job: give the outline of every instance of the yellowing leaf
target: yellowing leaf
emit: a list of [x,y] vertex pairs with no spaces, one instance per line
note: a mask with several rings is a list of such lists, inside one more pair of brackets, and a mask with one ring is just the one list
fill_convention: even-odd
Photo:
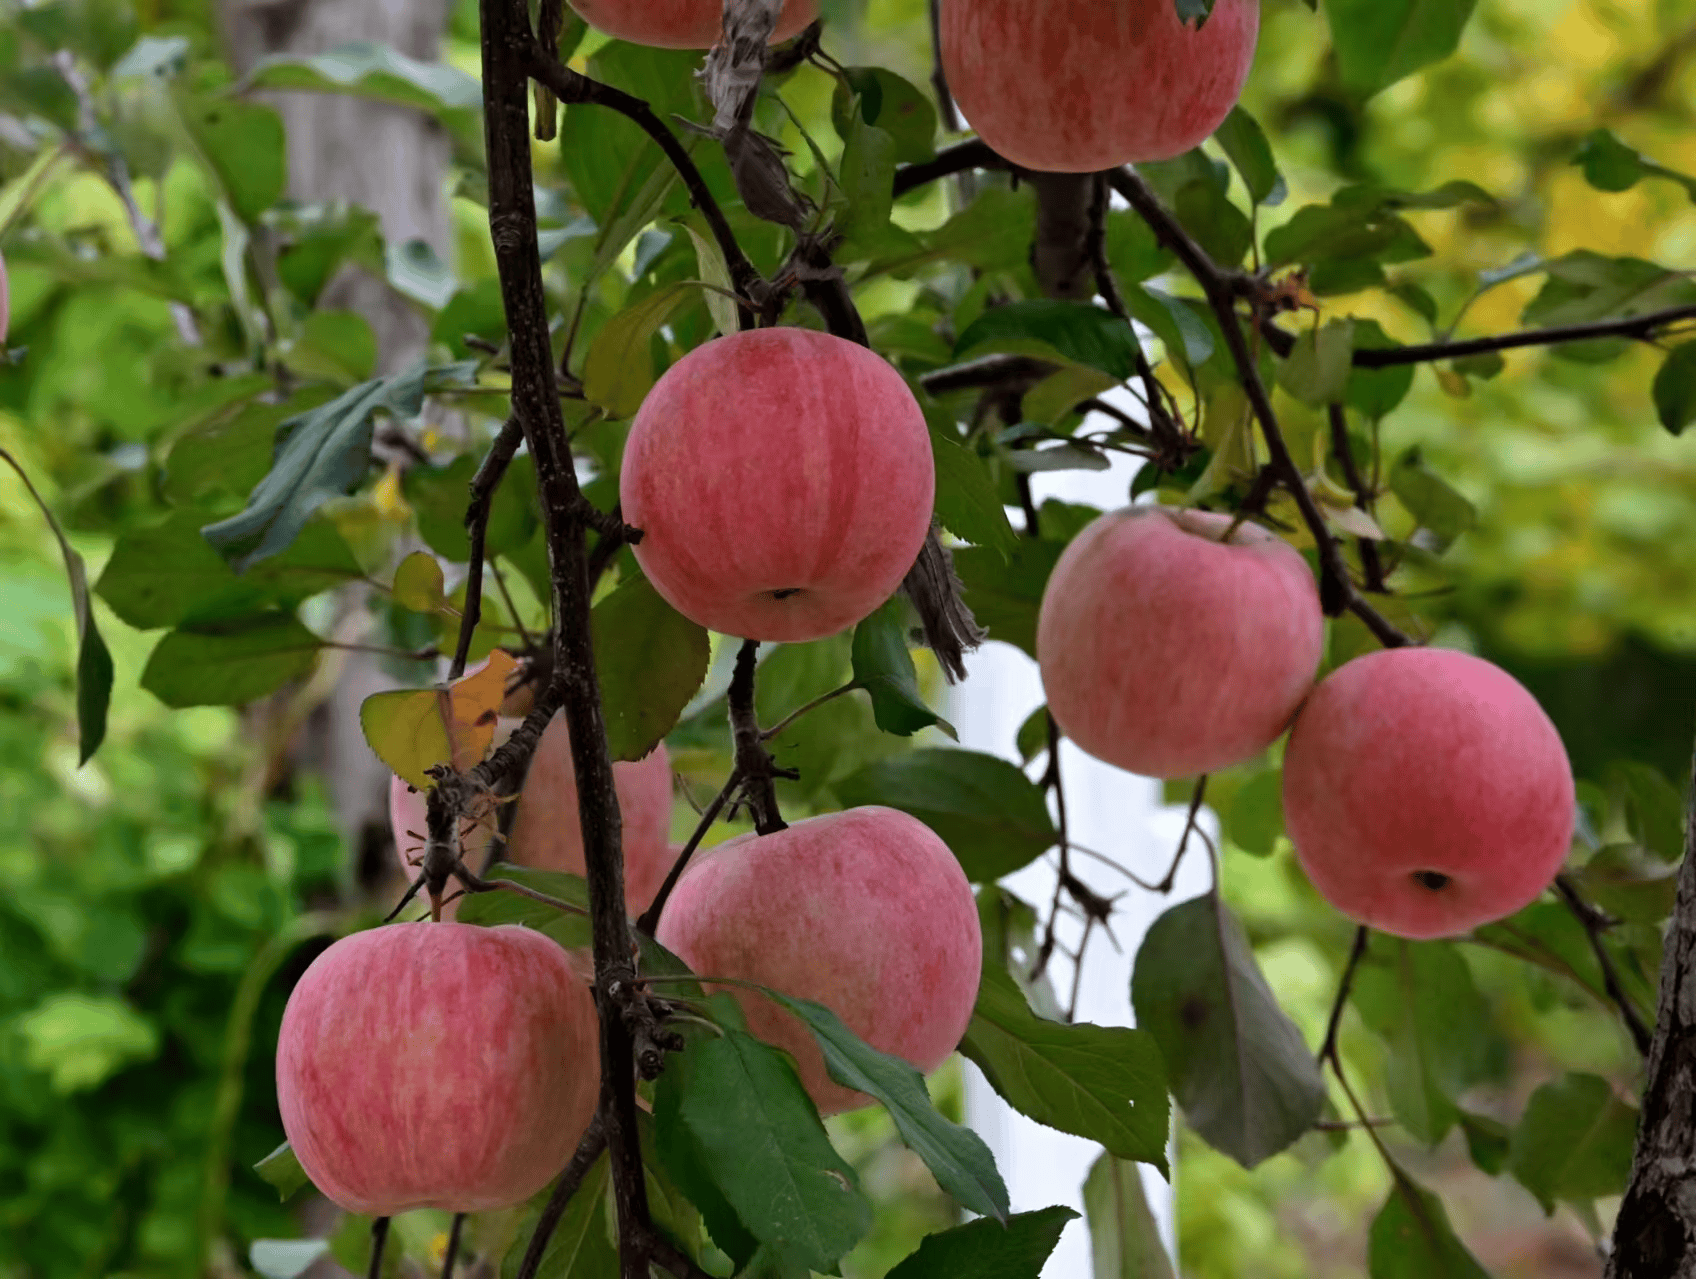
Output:
[[360,707],[361,726],[369,745],[391,770],[415,787],[426,789],[434,785],[426,770],[449,761],[461,772],[475,766],[486,756],[492,744],[499,707],[505,695],[505,683],[517,665],[511,655],[496,649],[482,668],[451,685],[421,690],[399,690],[371,695]]
[[427,552],[417,551],[407,556],[396,570],[392,589],[395,602],[404,608],[416,613],[431,613],[440,610],[445,601],[443,572],[435,558]]

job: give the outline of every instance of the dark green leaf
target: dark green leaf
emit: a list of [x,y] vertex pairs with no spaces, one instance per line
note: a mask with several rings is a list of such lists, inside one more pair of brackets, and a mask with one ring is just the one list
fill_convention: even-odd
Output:
[[510,891],[502,890],[466,894],[460,903],[456,922],[486,926],[520,924],[546,934],[567,949],[585,949],[591,946],[587,884],[582,876],[518,866],[502,862],[496,864],[484,878],[492,882],[508,880],[576,906],[578,911],[568,911]]
[[1274,205],[1281,203],[1286,193],[1285,183],[1279,172],[1266,135],[1254,117],[1237,105],[1213,136],[1235,166],[1249,193],[1252,203]]
[[1106,1152],[1096,1160],[1083,1186],[1083,1196],[1091,1237],[1094,1279],[1173,1279],[1174,1273],[1146,1199],[1140,1174],[1135,1164],[1115,1158]]
[[1619,1099],[1605,1079],[1589,1074],[1571,1073],[1536,1089],[1512,1138],[1507,1168],[1539,1201],[1547,1214],[1552,1214],[1558,1200],[1579,1204],[1624,1192],[1630,1174],[1638,1113]]
[[947,530],[963,540],[1004,553],[1013,549],[1016,539],[999,494],[983,460],[963,446],[934,431],[931,435],[936,477],[935,503],[937,516]]
[[[536,1279],[612,1279],[619,1274],[618,1255],[607,1235],[605,1196],[609,1173],[609,1158],[604,1152],[590,1167],[554,1229],[535,1273]],[[501,1267],[502,1279],[515,1279],[541,1215],[540,1207],[526,1213],[515,1242],[509,1249]]]
[[684,1053],[670,1057],[656,1090],[677,1090],[674,1113],[697,1146],[703,1166],[751,1236],[777,1248],[790,1260],[826,1272],[864,1235],[871,1222],[871,1209],[859,1192],[856,1172],[837,1155],[787,1056],[741,1030],[726,1028],[720,1034],[697,1036]]
[[595,336],[584,365],[584,394],[591,403],[603,409],[609,418],[617,420],[633,416],[656,380],[649,342],[664,322],[700,287],[695,282],[675,282],[664,285],[615,315]]
[[936,112],[928,95],[907,80],[882,67],[845,67],[845,79],[839,79],[832,101],[832,122],[839,136],[848,141],[852,123],[848,114],[855,94],[859,97],[863,121],[891,135],[896,147],[895,158],[902,163],[922,162],[934,156],[934,141],[937,124]]
[[1425,530],[1434,536],[1438,553],[1446,550],[1458,537],[1477,525],[1477,512],[1471,502],[1425,465],[1419,450],[1415,447],[1402,455],[1391,469],[1389,483],[1391,490]]
[[1269,856],[1275,851],[1277,839],[1285,833],[1280,770],[1269,770],[1255,774],[1241,785],[1229,802],[1228,811],[1222,814],[1225,834],[1235,846],[1255,856]]
[[955,347],[956,356],[964,357],[992,352],[1014,352],[1061,359],[1097,369],[1121,381],[1133,375],[1138,348],[1136,337],[1129,325],[1104,309],[1086,304],[1035,298],[989,309],[960,335]]
[[1611,258],[1586,250],[1578,250],[1539,265],[1549,278],[1521,315],[1522,322],[1529,326],[1556,326],[1587,323],[1617,316],[1628,316],[1668,306],[1686,304],[1696,298],[1696,288],[1681,274],[1653,263],[1630,257]]
[[462,383],[471,370],[461,366],[430,369],[420,363],[402,373],[360,384],[325,404],[283,422],[277,430],[277,447],[271,470],[254,490],[241,514],[204,527],[203,534],[240,572],[288,547],[313,512],[325,502],[354,488],[368,472],[375,414],[385,412],[404,419],[418,415],[425,391]]
[[932,1103],[922,1075],[906,1061],[873,1048],[843,1024],[833,1011],[821,1004],[768,990],[767,994],[807,1024],[820,1048],[833,1081],[876,1098],[885,1105],[904,1141],[926,1163],[942,1189],[969,1211],[1005,1222],[1009,1208],[1007,1190],[988,1148],[977,1134],[944,1118]]
[[[727,1254],[740,1274],[761,1246],[744,1226],[708,1171],[704,1156],[689,1129],[681,1120],[678,1113],[682,1098],[681,1089],[661,1082],[654,1090],[654,1141],[655,1151],[665,1171],[696,1207],[714,1244]],[[668,987],[672,992],[681,993],[676,987]],[[643,973],[651,971],[644,962]]]
[[1696,418],[1696,342],[1688,342],[1672,347],[1653,381],[1653,396],[1660,422],[1667,431],[1678,437]]
[[676,612],[643,577],[636,577],[624,583],[594,606],[592,617],[593,635],[609,745],[614,759],[632,761],[645,757],[668,733],[706,677],[711,646],[705,629]]
[[1326,1096],[1319,1069],[1298,1028],[1278,1006],[1236,918],[1211,895],[1180,904],[1166,912],[1151,928],[1136,957],[1131,989],[1138,1025],[1148,1029],[1161,1046],[1173,1092],[1189,1124],[1210,1144],[1249,1168],[1285,1148],[1313,1126]]
[[1172,209],[1178,220],[1207,253],[1221,266],[1234,267],[1242,261],[1253,242],[1253,227],[1248,217],[1228,199],[1224,189],[1210,179],[1188,182],[1177,191],[1172,203]]
[[886,1279],[1038,1279],[1065,1226],[1079,1216],[1074,1210],[1059,1206],[1012,1216],[1004,1226],[987,1217],[925,1238],[918,1250],[890,1271]]
[[286,551],[238,577],[199,532],[205,514],[191,509],[174,512],[159,525],[127,532],[119,540],[95,589],[121,619],[138,629],[207,625],[242,617],[264,609],[289,609],[308,597],[364,575],[335,526],[322,519],[311,521]]
[[244,404],[185,430],[174,442],[166,462],[165,495],[175,505],[189,505],[213,495],[235,495],[244,498],[264,477],[272,461],[278,427],[285,421],[322,404],[336,394],[332,388],[321,385],[303,389],[279,404],[253,402],[250,398],[275,385],[271,376],[240,379]]
[[835,785],[843,805],[881,804],[904,811],[924,822],[948,844],[973,882],[992,881],[1024,866],[1054,844],[1056,833],[1041,790],[1008,761],[976,752],[944,748],[925,748],[872,764]]
[[1368,97],[1418,70],[1453,53],[1474,7],[1476,0],[1324,0],[1343,84]]
[[1015,745],[1022,759],[1027,765],[1050,746],[1050,721],[1045,704],[1032,712],[1021,725],[1016,734]]
[[1393,941],[1385,962],[1376,954],[1359,968],[1352,999],[1363,1020],[1385,1039],[1390,1049],[1386,1085],[1393,1114],[1416,1140],[1435,1146],[1459,1118],[1457,1099],[1468,1088],[1489,1076],[1496,1044],[1486,1008],[1462,956],[1452,944]]
[[857,625],[854,632],[852,654],[854,681],[870,695],[877,727],[891,733],[907,737],[935,723],[952,737],[958,736],[950,725],[927,706],[919,690],[916,672],[908,645],[908,603],[898,595]]
[[[410,466],[403,480],[403,492],[416,517],[420,536],[430,548],[447,560],[463,564],[470,558],[470,544],[464,518],[470,501],[470,484],[478,468],[478,460],[467,453],[444,467]],[[492,503],[485,535],[485,554],[489,557],[512,554],[531,540],[539,523],[535,494],[534,463],[527,455],[513,459]]]
[[1660,165],[1623,143],[1608,129],[1598,128],[1585,137],[1571,163],[1582,168],[1587,181],[1599,190],[1617,192],[1628,190],[1645,177],[1661,177],[1681,184],[1692,200],[1696,200],[1696,179]]
[[961,548],[954,552],[955,566],[963,584],[965,601],[992,638],[1012,643],[1034,657],[1038,608],[1049,576],[1064,547],[1056,542],[1018,538],[1010,556],[1004,556],[997,550],[981,547]]
[[431,338],[450,347],[457,358],[469,358],[475,354],[465,339],[470,335],[498,348],[505,340],[507,335],[505,312],[498,281],[489,278],[456,291],[442,308],[431,327]]
[[873,237],[888,225],[893,202],[892,185],[897,159],[897,143],[890,134],[856,116],[850,127],[839,168],[840,184],[848,205],[838,227],[848,239]]
[[1312,263],[1373,261],[1380,263],[1408,261],[1430,253],[1408,223],[1397,212],[1388,192],[1370,188],[1354,188],[1359,194],[1352,198],[1340,191],[1329,205],[1310,205],[1298,210],[1290,220],[1265,236],[1265,250],[1269,264],[1275,266],[1298,262]]
[[1341,401],[1351,378],[1354,324],[1352,320],[1333,320],[1322,327],[1304,329],[1289,356],[1278,365],[1278,384],[1293,397],[1311,406],[1320,407]]
[[1053,1022],[1035,1016],[1011,976],[998,966],[986,965],[974,1014],[961,1047],[1005,1100],[1021,1113],[1048,1126],[1096,1141],[1118,1158],[1151,1163],[1165,1172],[1170,1107],[1160,1047],[1148,1031]]
[[1214,353],[1216,346],[1212,330],[1198,318],[1188,302],[1151,286],[1137,286],[1126,284],[1121,290],[1127,310],[1140,322],[1148,326],[1165,345],[1169,358],[1183,361],[1193,367],[1206,363]]
[[280,1199],[285,1201],[308,1184],[308,1179],[289,1144],[285,1141],[264,1158],[253,1165],[254,1170],[265,1181],[278,1191]]
[[[79,731],[79,765],[87,762],[104,739],[114,671],[111,656],[95,622],[84,560],[68,542],[51,510],[42,499],[26,473],[9,452],[0,448],[0,457],[17,473],[44,516],[59,546],[70,589],[79,638],[76,672],[77,704]],[[0,280],[0,300],[3,300],[4,283]]]
[[1486,1272],[1454,1233],[1441,1200],[1414,1182],[1399,1168],[1392,1168],[1395,1178],[1390,1197],[1371,1225],[1368,1244],[1370,1279],[1490,1279]]
[[289,681],[310,674],[323,642],[289,613],[265,614],[216,631],[172,630],[155,647],[142,674],[140,684],[173,708],[207,705],[241,705],[274,692]]
[[1597,851],[1574,876],[1582,895],[1608,913],[1630,922],[1658,925],[1671,914],[1675,903],[1677,875],[1636,844],[1612,844]]
[[188,134],[212,171],[237,215],[250,224],[283,196],[287,180],[283,121],[272,107],[229,97],[184,99],[180,111]]
[[1493,1118],[1463,1109],[1459,1113],[1459,1122],[1467,1143],[1469,1154],[1475,1166],[1490,1176],[1499,1176],[1507,1160],[1511,1133],[1508,1127]]

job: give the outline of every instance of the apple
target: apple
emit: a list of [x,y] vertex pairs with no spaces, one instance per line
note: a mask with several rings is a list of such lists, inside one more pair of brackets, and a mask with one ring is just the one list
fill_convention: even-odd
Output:
[[[893,809],[869,806],[802,820],[772,835],[741,835],[697,856],[678,881],[657,925],[656,938],[701,976],[738,978],[825,1004],[868,1043],[929,1073],[954,1051],[972,1015],[980,977],[982,944],[978,915],[967,878],[947,846],[920,821]],[[790,1052],[797,1064],[801,1081],[825,1115],[866,1105],[870,1099],[831,1080],[812,1035],[798,1019],[758,992],[733,987],[753,1034]]]
[[1284,759],[1283,788],[1286,828],[1309,878],[1323,897],[1347,916],[1386,932],[1417,939],[1451,936],[1512,914],[1532,902],[1553,879],[1569,851],[1575,819],[1575,786],[1566,751],[1556,728],[1531,694],[1514,677],[1488,661],[1458,651],[1412,647],[1375,652],[1350,660],[1318,685],[1295,722]]
[[[704,49],[717,43],[721,34],[723,0],[570,0],[572,8],[597,30],[632,43],[665,48]],[[784,40],[795,36],[818,16],[817,0],[786,0],[771,40]]]
[[1252,64],[1257,40],[1260,0],[1218,0],[1202,25],[1179,19],[1174,0],[942,0],[939,51],[949,87],[966,118],[992,150],[1017,165],[1037,171],[1088,173],[1132,163],[1170,159],[1198,145],[1215,131],[1236,104]]
[[452,923],[388,925],[339,939],[313,961],[289,997],[280,1028],[275,1075],[284,1131],[304,1171],[322,1192],[349,1212],[381,1217],[425,1207],[454,1212],[480,1212],[519,1204],[544,1187],[566,1164],[593,1114],[600,1090],[597,1015],[592,998],[554,941],[517,925],[486,928]]
[[[571,756],[569,731],[563,713],[557,714],[544,731],[522,788],[504,860],[540,869],[584,875],[586,871],[575,773]],[[674,784],[668,753],[663,743],[640,761],[613,763],[613,777],[621,814],[627,908],[634,914],[642,912],[653,899],[673,863],[669,842]]]
[[1317,589],[1304,559],[1292,546],[1254,524],[1241,523],[1225,542],[1233,516],[1142,505],[1102,515],[1078,534],[1061,555],[1047,583],[1039,610],[1036,647],[1049,709],[1062,729],[1083,751],[1131,772],[1167,780],[1219,770],[1255,757],[1282,733],[1313,684],[1322,654],[1324,625]]
[[912,567],[930,526],[934,494],[933,452],[922,411],[901,376],[872,351],[830,335],[794,327],[732,333],[685,354],[656,384],[637,413],[626,445],[620,481],[622,517],[645,533],[633,552],[654,588],[681,613],[711,630],[747,639],[800,642],[825,637],[859,622],[888,599]]

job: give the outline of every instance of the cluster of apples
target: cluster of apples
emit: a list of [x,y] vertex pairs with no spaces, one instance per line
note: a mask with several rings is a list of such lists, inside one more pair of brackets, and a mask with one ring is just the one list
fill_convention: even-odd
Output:
[[1417,647],[1389,649],[1354,658],[1314,687],[1323,647],[1323,618],[1313,577],[1299,552],[1265,530],[1221,514],[1144,506],[1106,514],[1084,529],[1063,552],[1045,589],[1036,645],[1051,714],[1080,749],[1129,771],[1158,778],[1182,778],[1244,763],[1270,746],[1294,721],[1282,768],[1286,827],[1308,877],[1328,902],[1359,922],[1412,939],[1452,935],[1513,913],[1540,895],[1568,854],[1575,817],[1573,777],[1560,734],[1529,692],[1501,668],[1463,652]]
[[[593,1112],[600,1085],[595,1010],[576,959],[533,931],[445,923],[392,925],[338,941],[313,963],[290,998],[281,1029],[276,1075],[284,1128],[305,1172],[336,1203],[380,1216],[422,1207],[471,1212],[523,1201],[563,1167]],[[869,350],[828,335],[786,327],[725,336],[683,357],[653,387],[632,425],[621,470],[622,513],[645,533],[634,553],[655,589],[690,619],[731,637],[802,642],[836,633],[869,615],[899,586],[930,529],[935,478],[924,415],[900,375]],[[677,882],[656,928],[657,939],[704,976],[739,979],[824,1003],[868,1043],[930,1072],[955,1049],[975,1006],[982,943],[973,892],[955,856],[922,822],[890,808],[868,806],[800,821],[769,836],[743,835],[698,855]],[[544,732],[522,791],[505,857],[521,864],[583,874],[583,844],[568,731],[562,717]],[[627,907],[644,909],[670,869],[671,772],[663,746],[642,761],[613,765],[625,836]],[[752,1031],[793,1054],[801,1081],[826,1115],[860,1106],[869,1099],[832,1081],[808,1029],[769,999],[735,988]],[[390,812],[403,858],[419,843],[425,799],[397,777]],[[486,849],[492,831],[475,821],[460,832],[469,856]]]

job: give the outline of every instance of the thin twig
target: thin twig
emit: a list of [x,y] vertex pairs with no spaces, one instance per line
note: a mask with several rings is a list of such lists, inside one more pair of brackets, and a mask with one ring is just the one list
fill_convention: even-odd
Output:
[[508,417],[470,483],[470,501],[464,518],[470,545],[465,599],[453,662],[449,674],[450,680],[460,678],[464,672],[475,629],[481,619],[482,583],[486,534],[494,496],[505,473],[523,438],[523,431],[517,417]]
[[454,1214],[446,1247],[441,1275],[441,1279],[452,1279],[460,1246],[462,1232],[466,1217],[464,1212]]
[[[1349,440],[1345,407],[1334,402],[1328,409],[1333,452],[1337,457],[1346,480],[1356,497],[1356,507],[1370,516],[1373,510],[1373,493],[1359,471]],[[1385,573],[1376,540],[1360,536],[1356,542],[1364,577],[1363,590],[1374,593],[1386,593]]]
[[1363,924],[1357,928],[1348,959],[1344,969],[1328,1020],[1326,1034],[1316,1058],[1322,1064],[1328,1060],[1336,1064],[1340,1076],[1341,1068],[1338,1058],[1338,1040],[1342,1015],[1352,989],[1354,978],[1367,950],[1369,939],[1369,929]]
[[761,731],[760,736],[761,741],[770,741],[779,736],[804,715],[836,699],[861,687],[857,681],[851,681],[813,699],[790,713],[772,727]]
[[723,808],[740,786],[742,780],[740,772],[734,768],[724,786],[702,813],[695,829],[679,854],[653,901],[637,920],[636,927],[639,932],[652,936],[668,899],[694,853]]
[[379,1279],[391,1219],[387,1217],[378,1217],[373,1220],[371,1228],[371,1254],[367,1273],[368,1279]]
[[598,1112],[585,1131],[576,1150],[560,1176],[541,1213],[514,1279],[535,1279],[547,1247],[566,1209],[585,1177],[607,1146],[605,1129]]
[[1651,1031],[1623,988],[1616,964],[1605,943],[1605,935],[1613,922],[1583,897],[1570,877],[1564,873],[1556,876],[1554,886],[1565,904],[1584,929],[1601,970],[1607,995],[1617,1008],[1639,1053],[1647,1056],[1653,1037]]

